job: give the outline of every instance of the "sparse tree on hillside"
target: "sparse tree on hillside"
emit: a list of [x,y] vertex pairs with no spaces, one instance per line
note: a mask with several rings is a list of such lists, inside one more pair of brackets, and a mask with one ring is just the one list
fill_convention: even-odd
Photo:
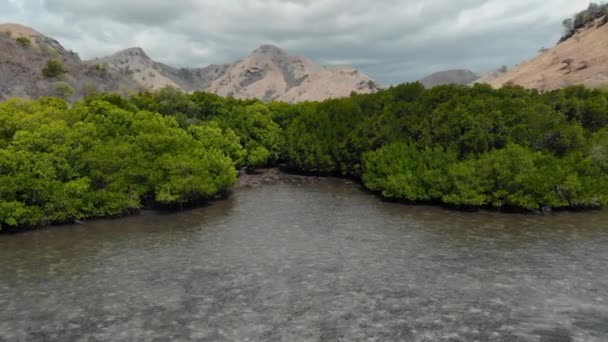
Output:
[[25,37],[19,37],[15,39],[18,43],[24,47],[27,47],[31,45],[31,40]]
[[75,94],[75,92],[74,88],[69,85],[68,83],[64,82],[57,82],[53,84],[55,95],[63,99],[68,99]]
[[565,28],[566,32],[567,33],[573,30],[574,28],[574,19],[570,18],[566,19],[562,22],[563,27]]
[[62,62],[56,59],[52,59],[48,61],[46,65],[42,70],[43,75],[47,78],[53,78],[61,75],[67,72]]
[[97,87],[95,83],[89,81],[84,84],[83,87],[84,96],[87,97],[97,93]]
[[608,15],[608,4],[600,4],[592,2],[587,9],[575,14],[573,18],[564,20],[562,23],[565,29],[565,33],[562,41],[572,36],[575,32],[577,30],[586,26],[591,22],[604,16]]
[[96,72],[97,71],[101,74],[105,74],[107,71],[107,65],[105,64],[96,64],[94,68],[95,68]]

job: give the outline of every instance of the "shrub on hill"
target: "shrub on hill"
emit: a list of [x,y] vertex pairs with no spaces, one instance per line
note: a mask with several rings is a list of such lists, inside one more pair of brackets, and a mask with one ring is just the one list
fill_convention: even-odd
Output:
[[565,32],[560,41],[561,42],[566,40],[575,34],[577,30],[582,28],[586,26],[590,23],[602,17],[606,16],[600,24],[605,24],[608,20],[608,4],[600,4],[591,2],[588,8],[574,15],[575,17],[564,20],[562,23],[565,29]]
[[42,74],[47,78],[54,78],[66,73],[67,71],[65,67],[61,61],[57,59],[50,59],[52,60],[48,60],[45,66],[42,70]]
[[25,37],[19,37],[15,39],[19,44],[25,47],[27,47],[31,46],[31,40]]
[[56,96],[63,99],[68,99],[75,94],[75,92],[74,88],[67,83],[65,82],[55,82],[53,85],[53,89]]

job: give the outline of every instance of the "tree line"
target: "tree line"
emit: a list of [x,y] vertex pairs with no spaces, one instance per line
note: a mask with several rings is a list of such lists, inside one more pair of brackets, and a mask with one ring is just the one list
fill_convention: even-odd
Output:
[[608,23],[608,4],[599,4],[591,1],[587,9],[577,13],[571,18],[565,19],[562,23],[565,30],[564,35],[559,42],[562,42],[568,39],[574,35],[576,31],[603,17],[603,20],[598,24],[602,26]]
[[124,97],[113,94],[95,94],[70,106],[62,100],[51,98],[32,100],[13,99],[0,104],[0,229],[7,230],[107,216],[122,215],[148,207],[181,206],[206,201],[227,193],[235,183],[238,169],[281,165],[293,171],[311,174],[348,176],[360,179],[365,186],[386,198],[417,203],[441,203],[457,207],[515,208],[533,211],[564,208],[598,208],[608,204],[608,92],[575,87],[543,93],[514,86],[496,90],[483,84],[472,87],[450,85],[426,89],[420,83],[410,83],[367,95],[352,94],[349,98],[294,104],[225,98],[202,92],[187,94],[171,88]]

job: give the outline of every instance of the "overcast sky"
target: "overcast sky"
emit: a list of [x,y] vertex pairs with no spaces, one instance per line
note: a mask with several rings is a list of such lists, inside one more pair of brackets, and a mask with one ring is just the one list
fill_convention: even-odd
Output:
[[589,0],[255,0],[0,0],[0,22],[14,22],[24,24],[58,40],[68,49],[72,49],[86,59],[107,55],[128,47],[141,46],[153,59],[178,67],[186,66],[197,67],[215,63],[232,62],[247,55],[259,45],[267,43],[274,44],[294,54],[303,55],[322,65],[353,65],[378,81],[389,84],[415,80],[432,72],[454,68],[467,68],[477,72],[487,71],[503,65],[512,66],[533,56],[540,48],[553,46],[562,32],[561,20],[588,6]]

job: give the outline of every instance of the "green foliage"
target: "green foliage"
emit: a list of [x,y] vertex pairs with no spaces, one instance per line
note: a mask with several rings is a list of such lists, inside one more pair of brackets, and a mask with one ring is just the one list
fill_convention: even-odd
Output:
[[55,95],[56,96],[63,99],[68,99],[75,94],[74,90],[68,83],[64,82],[57,82],[53,84],[53,88]]
[[97,87],[95,83],[88,81],[83,84],[83,92],[86,97],[88,97],[93,95],[97,93]]
[[[566,19],[562,23],[565,29],[565,33],[561,40],[561,42],[571,37],[577,30],[582,28],[602,17],[608,15],[608,4],[600,4],[593,2],[591,2],[586,10],[576,13],[573,18]],[[601,24],[605,24],[607,20],[605,17]]]
[[49,60],[48,60],[45,66],[42,70],[42,73],[44,77],[49,78],[54,78],[66,73],[67,71],[65,67],[61,61],[57,59],[51,59]]
[[258,101],[241,101],[230,98],[222,98],[216,95],[200,92],[196,92],[190,95],[186,94],[178,89],[167,87],[155,93],[141,93],[133,97],[131,102],[139,108],[160,113],[167,116],[174,116],[182,127],[186,128],[207,120],[213,120],[224,130],[228,129],[235,134],[245,151],[245,155],[240,162],[237,157],[237,166],[246,166],[254,168],[270,165],[278,161],[283,149],[283,136],[281,127],[273,120],[274,113],[269,106]]
[[574,87],[543,94],[518,87],[508,87],[498,90],[482,85],[472,87],[442,86],[427,90],[410,83],[371,95],[357,95],[347,99],[331,100],[320,103],[295,105],[297,114],[291,114],[285,132],[285,160],[291,168],[302,172],[339,174],[360,177],[369,189],[381,193],[384,197],[415,202],[440,202],[461,207],[508,207],[532,210],[550,208],[599,207],[607,204],[608,185],[608,121],[607,92]]
[[258,102],[244,107],[243,111],[244,121],[241,127],[241,135],[244,146],[247,150],[247,166],[254,168],[261,167],[274,163],[278,160],[282,145],[282,133],[281,129],[272,119],[272,114],[266,105]]
[[197,125],[193,125],[188,128],[188,132],[207,149],[220,151],[224,155],[230,158],[233,162],[236,168],[240,168],[243,164],[247,155],[246,151],[240,143],[240,139],[231,128],[222,128],[220,124],[216,121],[208,121]]
[[31,46],[31,40],[29,38],[23,37],[20,37],[16,38],[16,40],[18,43],[24,47],[28,47]]
[[114,94],[93,94],[70,107],[62,100],[44,97],[36,101],[12,100],[0,103],[0,230],[122,214],[152,206],[180,206],[212,199],[229,190],[235,182],[238,168],[283,164],[298,172],[341,175],[361,179],[366,187],[388,198],[416,202],[438,202],[460,207],[485,207],[542,210],[549,208],[594,208],[608,205],[608,92],[575,87],[544,93],[511,86],[496,90],[484,85],[469,87],[450,85],[426,89],[418,83],[396,86],[378,93],[324,101],[294,104],[225,98],[202,92],[187,94],[172,88],[125,97]]
[[[0,228],[7,229],[24,226],[34,226],[52,222],[67,222],[84,218],[123,214],[146,206],[161,205],[182,205],[212,198],[229,189],[236,182],[236,162],[230,157],[243,158],[234,133],[227,132],[226,137],[215,124],[192,129],[192,134],[180,128],[174,118],[133,108],[125,109],[103,100],[95,99],[77,103],[71,109],[62,101],[44,98],[38,101],[13,100],[0,104],[0,120],[3,124],[0,137]],[[214,136],[208,141],[206,136]]]
[[410,201],[426,201],[437,200],[449,188],[450,182],[447,176],[448,166],[457,161],[455,153],[447,152],[441,149],[428,149],[420,150],[413,144],[393,143],[375,151],[369,152],[364,155],[364,170],[362,179],[367,188],[374,191],[381,191],[384,197],[403,199]]
[[107,71],[107,65],[105,64],[96,64],[94,67],[96,71],[97,71],[103,74],[104,73]]

